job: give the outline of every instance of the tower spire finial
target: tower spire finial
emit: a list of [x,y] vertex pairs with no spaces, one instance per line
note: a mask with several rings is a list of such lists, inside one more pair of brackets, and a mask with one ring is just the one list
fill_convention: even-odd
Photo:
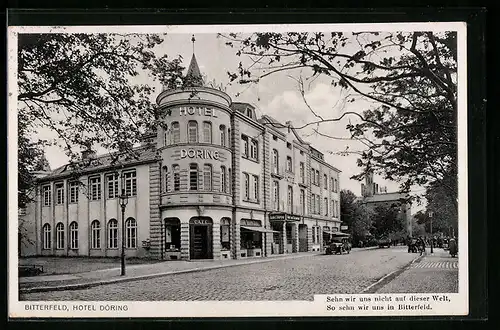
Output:
[[195,36],[193,33],[192,38],[191,40],[193,45],[192,44],[193,50],[193,55],[195,52],[195,44],[196,38],[195,40]]

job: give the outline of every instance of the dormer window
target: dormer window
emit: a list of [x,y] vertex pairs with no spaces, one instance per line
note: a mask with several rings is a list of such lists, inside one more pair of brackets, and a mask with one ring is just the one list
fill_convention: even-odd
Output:
[[246,114],[248,117],[253,119],[253,116],[252,111],[249,107],[246,111]]

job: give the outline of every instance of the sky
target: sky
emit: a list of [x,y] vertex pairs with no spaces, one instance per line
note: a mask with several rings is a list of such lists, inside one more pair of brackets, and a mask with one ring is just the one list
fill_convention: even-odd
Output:
[[[294,126],[300,126],[317,119],[307,107],[300,93],[296,79],[300,76],[304,78],[305,98],[312,109],[319,115],[325,118],[335,118],[340,117],[344,111],[354,111],[359,113],[375,105],[359,99],[351,103],[345,103],[347,92],[331,85],[329,80],[321,76],[314,80],[310,78],[310,72],[304,69],[299,69],[272,74],[263,79],[257,84],[240,85],[235,82],[230,85],[227,71],[236,72],[240,61],[247,63],[248,59],[244,57],[239,57],[235,55],[237,49],[226,46],[224,38],[219,38],[213,33],[196,33],[194,51],[201,71],[208,81],[214,80],[226,86],[226,91],[234,101],[250,103],[256,107],[257,116],[268,115],[282,122],[291,121]],[[350,190],[359,196],[361,192],[361,183],[349,178],[362,170],[356,166],[357,155],[353,154],[343,156],[335,154],[346,149],[353,151],[362,150],[362,146],[358,141],[347,140],[349,133],[345,126],[350,122],[355,123],[356,119],[352,116],[346,116],[338,122],[310,126],[297,132],[314,147],[324,153],[325,160],[342,171],[340,175],[341,188]],[[184,66],[187,67],[193,53],[192,35],[184,33],[172,34],[166,34],[165,41],[155,51],[157,55],[167,54],[171,59],[179,55],[183,56]],[[56,168],[67,163],[68,159],[62,150],[55,146],[46,148],[46,156],[52,169]],[[387,187],[388,192],[398,191],[399,183],[385,180],[380,175],[375,175],[374,181],[378,183],[380,187]],[[39,138],[47,138],[54,137],[53,133],[47,130],[39,131]],[[161,91],[161,84],[145,81],[139,81],[151,83],[155,88],[154,99]],[[340,138],[336,139],[328,138],[315,133],[313,129],[325,134]],[[412,208],[412,214],[423,207],[414,204]],[[415,192],[422,193],[423,189],[416,188]]]

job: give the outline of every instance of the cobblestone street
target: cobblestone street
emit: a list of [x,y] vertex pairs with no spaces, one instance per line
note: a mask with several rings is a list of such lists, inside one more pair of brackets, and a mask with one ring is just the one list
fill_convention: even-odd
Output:
[[158,278],[124,283],[104,285],[83,290],[46,292],[25,294],[20,294],[20,300],[45,301],[55,300],[84,301],[147,301],[172,300],[176,301],[209,300],[312,300],[314,294],[349,293],[358,293],[384,276],[409,264],[418,255],[406,253],[406,246],[393,248],[368,250],[344,255],[322,255],[263,263],[238,266],[192,273],[170,275]]

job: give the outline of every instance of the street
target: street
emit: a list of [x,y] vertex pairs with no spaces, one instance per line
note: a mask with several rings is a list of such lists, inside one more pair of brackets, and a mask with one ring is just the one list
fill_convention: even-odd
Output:
[[[170,275],[153,279],[105,285],[82,290],[20,294],[20,300],[45,301],[58,300],[81,301],[163,301],[224,300],[313,300],[313,294],[352,293],[360,293],[386,275],[403,269],[419,255],[407,253],[407,247],[392,247],[390,248],[367,250],[341,255],[321,255],[285,260],[277,260],[265,263],[253,264],[182,274]],[[398,287],[392,287],[390,292],[398,292],[405,291],[407,282],[403,277]],[[413,268],[415,264],[394,279],[398,280]],[[432,277],[424,277],[419,281],[433,281]],[[454,280],[450,279],[448,287],[453,287]],[[434,288],[435,292],[445,292]],[[452,269],[455,273],[458,269]]]

